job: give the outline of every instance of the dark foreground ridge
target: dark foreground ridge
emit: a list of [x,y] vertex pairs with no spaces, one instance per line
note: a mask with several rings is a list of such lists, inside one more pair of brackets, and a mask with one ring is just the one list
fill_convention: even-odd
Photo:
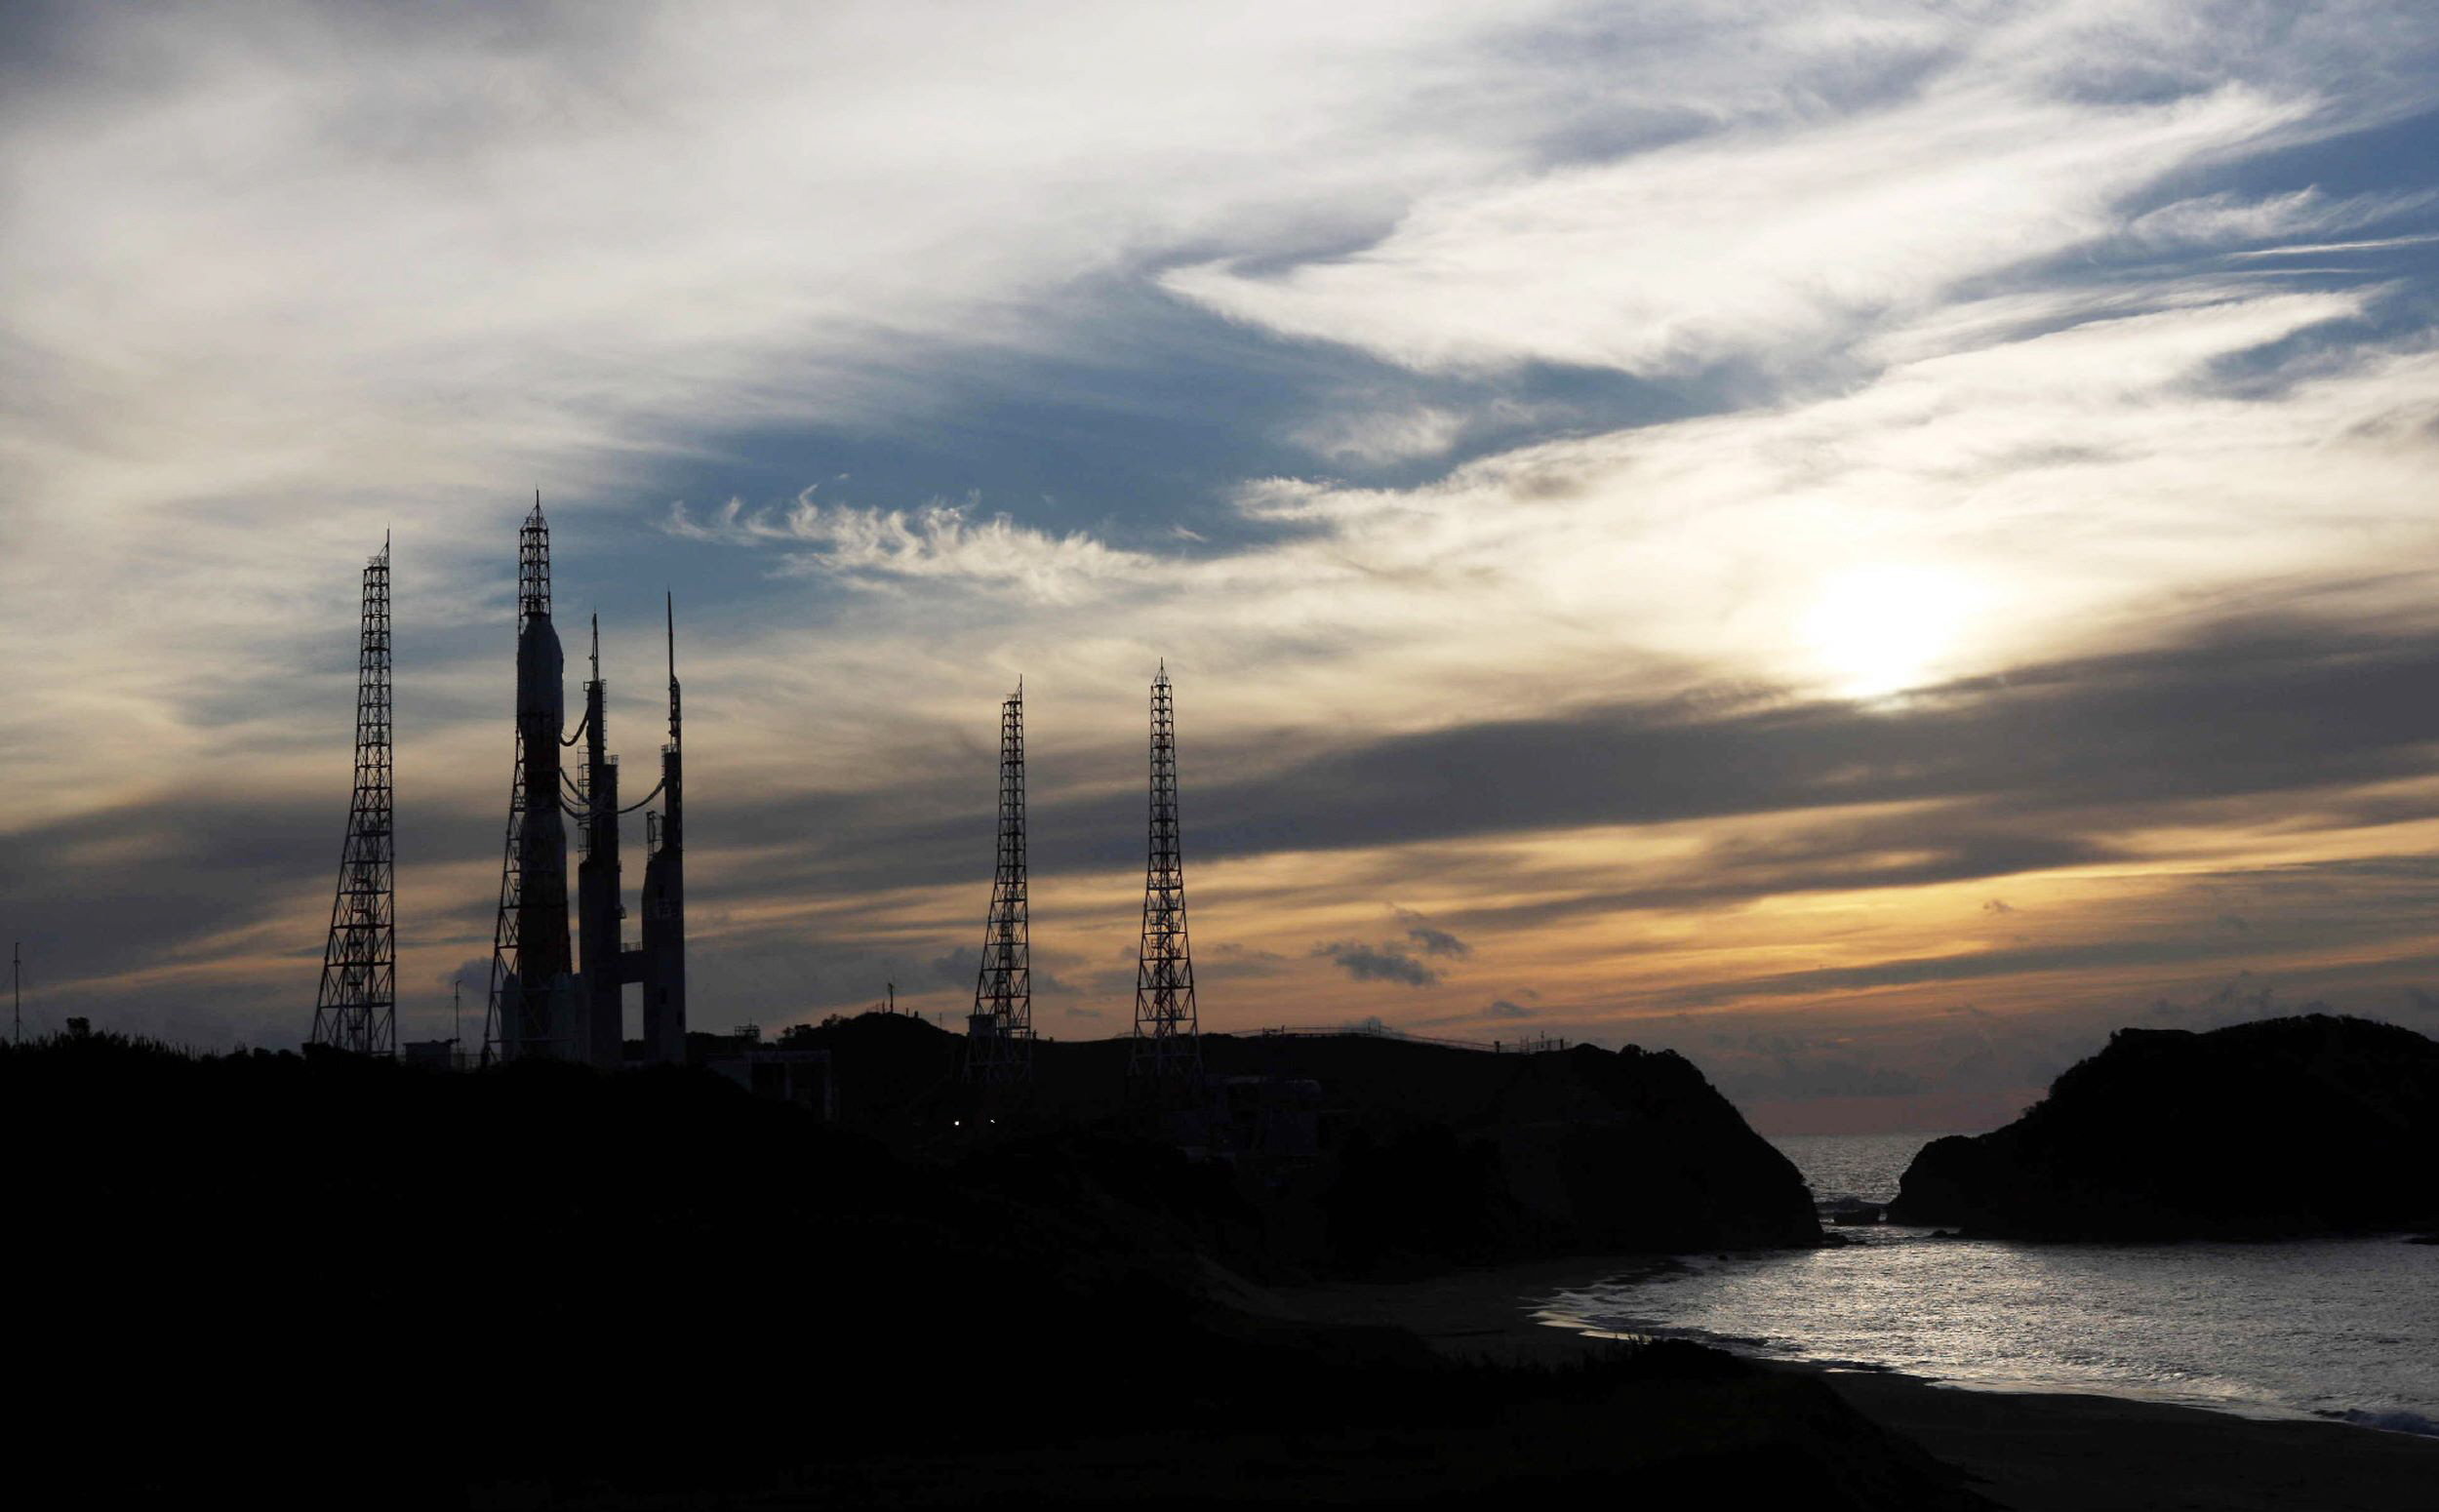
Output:
[[1560,1369],[1454,1363],[1400,1330],[1299,1320],[1219,1257],[1247,1204],[1222,1168],[1116,1130],[1070,1127],[927,1157],[679,1067],[613,1077],[545,1062],[480,1076],[430,1074],[344,1055],[191,1057],[97,1037],[0,1053],[0,1088],[20,1136],[12,1186],[18,1411],[8,1428],[13,1486],[45,1488],[42,1504],[130,1504],[196,1486],[236,1488],[255,1505],[874,1505],[1613,1504],[1625,1490],[1819,1507],[1979,1506],[1951,1474],[1820,1387],[1685,1345],[1628,1349]]
[[[1797,1246],[1819,1243],[1819,1225],[1800,1174],[1682,1055],[1583,1046],[1548,1054],[1502,1055],[1370,1035],[1280,1036],[1203,1034],[1202,1057],[1220,1094],[1218,1127],[1185,1139],[1226,1149],[1246,1214],[1259,1228],[1234,1258],[1264,1272],[1376,1275],[1573,1253]],[[961,1040],[917,1018],[874,1014],[791,1032],[784,1044],[830,1051],[841,1067],[840,1119],[906,1150],[950,1151],[980,1129],[1015,1127],[1046,1135],[1128,1126],[1127,1040],[1037,1043],[1033,1087],[1020,1097],[991,1104],[955,1084]]]
[[2102,1052],[2061,1074],[2042,1102],[1993,1134],[1935,1140],[1916,1157],[1888,1212],[1892,1221],[1957,1226],[1992,1236],[2067,1239],[2272,1238],[2432,1227],[2439,1217],[2439,1044],[2404,1028],[2349,1017],[2315,1015],[2240,1024],[2208,1033],[2122,1028]]

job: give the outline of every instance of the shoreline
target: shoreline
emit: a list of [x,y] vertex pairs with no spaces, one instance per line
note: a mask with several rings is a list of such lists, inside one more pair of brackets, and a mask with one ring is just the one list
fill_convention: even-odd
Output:
[[[1866,1416],[1967,1474],[1980,1493],[2018,1512],[2084,1512],[2097,1508],[2210,1507],[2231,1512],[2308,1508],[2318,1512],[2379,1512],[2426,1506],[2439,1477],[2439,1439],[2327,1419],[2249,1417],[2230,1412],[2102,1394],[1948,1385],[1892,1370],[1742,1356],[1765,1368],[1817,1377]],[[1510,1365],[1559,1365],[1619,1342],[1614,1337],[1540,1321],[1543,1300],[1558,1291],[1665,1263],[1659,1256],[1635,1255],[1540,1262],[1393,1283],[1313,1285],[1274,1291],[1277,1311],[1309,1320],[1400,1328],[1449,1357]]]

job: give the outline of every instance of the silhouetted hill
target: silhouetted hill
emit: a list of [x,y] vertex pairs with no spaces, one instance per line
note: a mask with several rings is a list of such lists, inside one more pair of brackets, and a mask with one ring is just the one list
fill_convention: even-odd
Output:
[[1895,1222],[1961,1225],[1977,1233],[2058,1238],[2270,1237],[2426,1226],[2439,1212],[2439,1044],[2406,1029],[2355,1018],[2314,1015],[2265,1020],[2201,1033],[2128,1028],[2115,1032],[2104,1050],[2059,1076],[2043,1101],[2001,1131],[1934,1141],[1915,1158],[1888,1214]]
[[1213,1246],[1252,1219],[1223,1172],[1120,1131],[1067,1128],[918,1159],[693,1070],[608,1076],[552,1064],[462,1077],[332,1055],[191,1057],[100,1038],[0,1051],[0,1098],[12,1113],[12,1373],[21,1391],[6,1430],[11,1486],[37,1504],[128,1505],[206,1486],[241,1492],[246,1505],[932,1505],[1555,1504],[1661,1489],[1825,1506],[1976,1505],[1938,1465],[1806,1382],[1674,1345],[1566,1371],[1457,1366],[1398,1331],[1315,1324],[1276,1315],[1216,1262]]
[[[1375,1272],[1571,1252],[1661,1252],[1816,1244],[1819,1223],[1798,1171],[1675,1053],[1579,1047],[1555,1054],[1500,1054],[1353,1033],[1310,1036],[1203,1036],[1206,1070],[1228,1086],[1234,1142],[1258,1155],[1266,1108],[1309,1109],[1313,1159],[1247,1162],[1243,1189],[1259,1230],[1257,1249],[1273,1263],[1330,1272]],[[1130,1118],[1126,1038],[1037,1044],[1034,1086],[1023,1098],[980,1099],[954,1082],[960,1039],[909,1016],[869,1015],[789,1034],[787,1044],[832,1050],[838,1068],[842,1120],[888,1137],[918,1141],[975,1130],[984,1114],[1031,1130],[1116,1127]]]

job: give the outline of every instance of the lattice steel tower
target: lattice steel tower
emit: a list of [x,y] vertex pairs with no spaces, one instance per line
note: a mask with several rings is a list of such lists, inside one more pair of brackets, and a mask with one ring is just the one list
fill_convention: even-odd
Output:
[[1172,689],[1164,661],[1150,692],[1149,851],[1140,950],[1130,1074],[1157,1079],[1176,1077],[1191,1083],[1201,1076],[1196,1001],[1189,951],[1181,862]]
[[1031,1071],[1030,987],[1023,763],[1022,682],[1002,704],[998,832],[994,880],[973,1013],[969,1018],[964,1075],[971,1081],[999,1084],[1026,1081]]
[[[518,980],[521,962],[519,925],[524,893],[520,854],[525,825],[526,758],[523,720],[517,723],[494,952],[487,995],[485,1037],[481,1064],[515,1054],[517,1047],[503,1043],[503,994]],[[550,616],[550,565],[548,529],[538,491],[533,510],[524,521],[520,534],[517,631],[520,648],[532,617]]]
[[395,917],[389,544],[386,536],[382,549],[363,570],[360,649],[353,792],[310,1043],[383,1057],[395,1054]]

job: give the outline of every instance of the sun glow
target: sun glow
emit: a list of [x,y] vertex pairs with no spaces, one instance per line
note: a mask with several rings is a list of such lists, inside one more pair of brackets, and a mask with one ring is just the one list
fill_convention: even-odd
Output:
[[1861,698],[1884,696],[1931,681],[1951,657],[1974,602],[1966,584],[1951,573],[1909,564],[1878,564],[1847,570],[1828,579],[1798,626],[1811,666],[1844,696]]

